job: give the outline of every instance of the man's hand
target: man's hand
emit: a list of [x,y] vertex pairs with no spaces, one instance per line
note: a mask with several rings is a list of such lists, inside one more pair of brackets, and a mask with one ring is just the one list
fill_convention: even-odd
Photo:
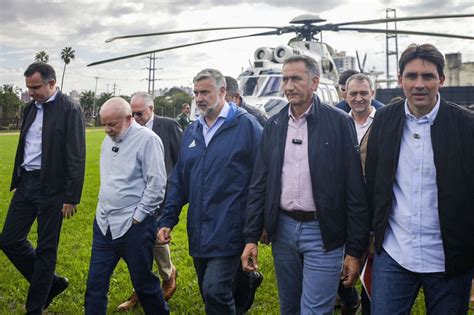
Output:
[[258,269],[258,249],[257,244],[251,243],[247,243],[241,256],[242,267],[244,271],[250,272],[253,271],[257,271]]
[[345,287],[353,287],[355,284],[359,276],[359,259],[349,255],[346,255],[345,259],[344,260],[343,269],[341,277],[342,282]]
[[171,240],[171,229],[166,227],[162,227],[164,228],[159,229],[157,236],[158,240],[160,244],[169,244],[169,243]]
[[259,242],[266,245],[270,244],[270,241],[269,240],[267,231],[264,228],[261,236],[259,240]]
[[138,224],[141,222],[135,219],[133,219],[132,224]]
[[63,218],[68,219],[72,217],[76,212],[76,205],[70,204],[63,204],[62,212],[63,216]]

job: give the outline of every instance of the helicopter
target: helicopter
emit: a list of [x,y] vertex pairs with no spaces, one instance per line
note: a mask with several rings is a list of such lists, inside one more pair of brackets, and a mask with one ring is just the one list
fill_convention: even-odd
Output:
[[[287,44],[274,47],[258,47],[254,53],[254,61],[238,77],[241,95],[245,98],[247,103],[253,105],[270,116],[279,111],[287,102],[282,90],[282,66],[284,61],[292,55],[307,55],[312,57],[318,62],[320,69],[320,83],[316,92],[320,99],[329,104],[334,105],[339,102],[339,94],[337,90],[338,73],[334,61],[335,51],[330,45],[319,40],[315,36],[324,31],[331,31],[335,32],[346,31],[365,33],[419,35],[474,40],[472,36],[398,29],[359,27],[374,24],[421,20],[465,18],[474,17],[474,14],[456,14],[385,18],[338,23],[330,23],[320,24],[327,21],[316,14],[303,14],[292,19],[289,26],[250,26],[218,27],[148,33],[119,36],[107,39],[106,43],[119,40],[142,37],[170,35],[174,34],[204,32],[222,30],[263,29],[270,29],[269,31],[237,36],[232,36],[201,41],[163,48],[97,61],[87,66],[93,66],[165,51],[210,43],[250,37],[280,35],[290,33],[297,34]],[[365,64],[365,59],[362,68]]]

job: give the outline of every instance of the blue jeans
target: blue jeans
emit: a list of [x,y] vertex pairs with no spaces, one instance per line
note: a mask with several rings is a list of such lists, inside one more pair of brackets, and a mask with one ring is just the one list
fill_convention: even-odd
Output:
[[372,274],[372,288],[371,313],[375,315],[384,314],[410,314],[411,309],[418,294],[420,287],[423,287],[425,299],[425,306],[427,314],[467,314],[470,294],[471,282],[474,271],[473,269],[463,274],[448,278],[445,277],[444,273],[418,273],[412,272],[402,267],[394,260],[389,255],[386,251],[382,249],[380,254],[374,254],[374,264]]
[[236,311],[233,293],[234,278],[240,265],[240,255],[235,256],[210,258],[193,258],[195,269],[197,274],[199,287],[205,305],[206,315],[214,314],[218,315],[223,314],[236,314]]
[[128,267],[133,286],[138,296],[140,302],[146,314],[158,314],[162,315],[169,314],[169,309],[163,297],[159,280],[152,272],[152,264],[153,258],[152,251],[156,237],[156,224],[154,217],[149,217],[139,224],[133,224],[127,232],[121,237],[113,240],[109,228],[105,236],[101,232],[95,220],[94,219],[92,252],[85,296],[85,314],[106,314],[107,308],[107,296],[111,276],[120,258],[123,258]]
[[324,251],[320,228],[319,221],[300,222],[280,213],[276,234],[272,244],[272,250],[278,287],[281,314],[332,314],[342,267],[343,247],[330,251]]

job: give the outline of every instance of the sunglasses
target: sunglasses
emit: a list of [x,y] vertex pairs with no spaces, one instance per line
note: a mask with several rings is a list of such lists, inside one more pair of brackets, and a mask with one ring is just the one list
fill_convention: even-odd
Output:
[[135,117],[135,116],[138,117],[142,117],[143,113],[144,112],[132,112],[132,116]]

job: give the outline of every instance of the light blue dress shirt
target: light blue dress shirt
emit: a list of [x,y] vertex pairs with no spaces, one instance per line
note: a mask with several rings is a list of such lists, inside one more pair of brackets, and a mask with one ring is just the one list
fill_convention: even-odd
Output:
[[419,118],[412,115],[408,109],[407,100],[405,104],[405,124],[401,141],[399,159],[393,189],[394,198],[383,245],[383,247],[389,255],[403,267],[413,272],[424,273],[445,272],[445,258],[441,234],[438,210],[438,193],[430,127],[434,122],[440,106],[440,97],[438,93],[438,100],[431,112]]
[[[43,104],[36,101],[34,105],[36,108],[36,115],[34,120],[27,132],[25,137],[24,150],[24,159],[21,165],[26,171],[41,170],[42,140],[42,135],[43,119],[44,113]],[[52,102],[55,100],[58,90],[50,97],[45,102]]]
[[200,122],[203,127],[203,135],[205,140],[206,146],[207,147],[212,138],[217,131],[223,124],[228,115],[230,107],[228,103],[226,102],[225,102],[223,107],[220,112],[215,122],[209,127],[205,121],[204,116],[202,115],[198,117],[199,122]]
[[167,177],[164,159],[164,149],[161,139],[152,131],[132,121],[131,125],[124,133],[116,143],[107,135],[102,144],[100,162],[100,187],[99,198],[96,210],[96,221],[102,233],[106,235],[107,229],[110,228],[112,239],[116,239],[124,235],[132,225],[133,219],[142,222],[145,218],[154,214],[158,207],[163,201]]

